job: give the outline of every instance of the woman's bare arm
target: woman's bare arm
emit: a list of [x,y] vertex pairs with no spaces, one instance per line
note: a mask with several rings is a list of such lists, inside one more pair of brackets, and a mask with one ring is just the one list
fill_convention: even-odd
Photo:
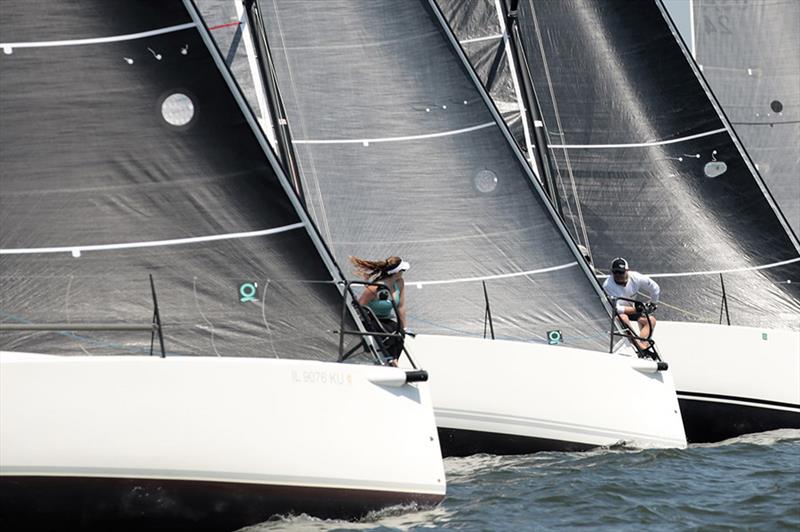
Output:
[[399,326],[404,329],[406,322],[405,297],[404,290],[404,280],[400,280],[400,302],[398,306],[398,318]]

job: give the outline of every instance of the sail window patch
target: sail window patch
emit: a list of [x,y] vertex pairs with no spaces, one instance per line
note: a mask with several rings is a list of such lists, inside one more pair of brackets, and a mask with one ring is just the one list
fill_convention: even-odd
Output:
[[160,108],[163,119],[170,125],[176,127],[186,127],[194,118],[196,113],[193,100],[186,93],[174,92],[163,98]]
[[486,194],[493,192],[497,188],[498,182],[498,178],[496,174],[490,170],[485,169],[477,173],[474,179],[474,187],[480,192]]
[[722,161],[718,161],[716,157],[717,150],[712,151],[712,161],[705,164],[704,168],[704,172],[707,177],[711,178],[715,178],[723,174],[727,171],[727,164]]

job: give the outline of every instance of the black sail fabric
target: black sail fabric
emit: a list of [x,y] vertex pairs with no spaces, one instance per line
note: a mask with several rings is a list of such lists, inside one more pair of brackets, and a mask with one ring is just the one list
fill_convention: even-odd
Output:
[[[3,4],[0,14],[4,54],[0,54],[0,294],[0,319],[3,323],[150,324],[154,307],[147,274],[154,276],[167,354],[336,359],[341,296],[332,279],[332,263],[326,263],[263,150],[184,5],[178,1],[151,2],[98,0],[75,3],[25,2]],[[151,352],[149,332],[2,332],[0,349],[58,354],[141,354]]]
[[495,0],[437,0],[438,5],[469,59],[472,67],[486,88],[516,141],[527,157],[530,157],[530,139],[522,119],[519,88],[515,84],[505,44],[498,5]]
[[350,255],[376,259],[398,254],[413,264],[406,277],[408,323],[416,332],[480,337],[484,334],[486,302],[481,281],[485,280],[497,338],[547,342],[547,331],[561,330],[564,345],[607,350],[609,319],[605,304],[554,220],[474,84],[427,2],[270,0],[261,2],[269,43],[300,166],[308,208],[341,264]]
[[800,236],[800,2],[793,0],[695,0],[692,6],[694,13],[694,38],[696,58],[704,75],[777,202],[786,216],[795,234]]
[[633,269],[654,275],[663,288],[659,316],[669,320],[717,323],[724,319],[722,306],[723,282],[732,324],[800,330],[800,260],[797,243],[719,117],[656,2],[568,0],[556,2],[526,0],[519,4],[522,39],[542,107],[550,141],[549,150],[556,168],[566,222],[575,237],[590,249],[595,263],[602,268],[617,256],[627,257]]

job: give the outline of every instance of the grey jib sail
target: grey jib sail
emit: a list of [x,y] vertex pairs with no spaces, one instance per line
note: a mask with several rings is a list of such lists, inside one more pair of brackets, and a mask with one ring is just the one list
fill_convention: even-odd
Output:
[[520,1],[519,15],[522,39],[549,133],[549,150],[557,171],[564,215],[577,240],[589,246],[598,267],[606,267],[615,256],[626,256],[634,269],[655,275],[662,288],[661,317],[672,320],[710,322],[724,320],[723,283],[732,324],[800,329],[800,259],[797,244],[760,181],[741,154],[705,91],[656,2],[568,0],[553,2]]
[[282,97],[285,102],[309,210],[340,263],[350,255],[377,258],[398,254],[413,264],[406,277],[409,325],[418,332],[452,335],[483,336],[486,303],[481,281],[485,280],[497,338],[547,342],[547,331],[561,330],[564,345],[607,350],[609,319],[605,305],[537,192],[532,188],[531,179],[489,110],[427,1],[350,1],[322,2],[270,0],[260,2]]
[[[341,297],[332,280],[333,265],[326,265],[261,146],[186,8],[181,2],[99,1],[77,3],[27,2],[4,4],[0,17],[4,53],[0,55],[0,163],[3,173],[0,182],[0,320],[4,323],[149,323],[154,313],[148,274],[154,275],[167,354],[282,357],[336,359]],[[2,332],[0,349],[45,353],[145,354],[151,351],[149,332]]]
[[777,202],[786,216],[796,235],[800,235],[800,2],[794,0],[695,0],[692,5],[694,18],[693,35],[683,37],[685,41],[693,40],[695,55],[704,75]]

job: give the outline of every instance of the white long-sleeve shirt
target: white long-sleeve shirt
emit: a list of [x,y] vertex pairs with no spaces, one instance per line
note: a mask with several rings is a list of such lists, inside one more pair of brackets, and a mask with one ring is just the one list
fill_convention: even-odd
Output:
[[[622,297],[630,299],[640,300],[640,297],[636,297],[638,292],[643,289],[649,295],[652,302],[656,304],[659,302],[660,294],[660,287],[656,282],[646,275],[633,271],[628,271],[628,282],[623,286],[618,284],[614,281],[613,276],[606,278],[603,284],[603,288],[610,297],[615,299]],[[623,307],[634,306],[630,301],[616,301],[617,312],[623,311]]]

